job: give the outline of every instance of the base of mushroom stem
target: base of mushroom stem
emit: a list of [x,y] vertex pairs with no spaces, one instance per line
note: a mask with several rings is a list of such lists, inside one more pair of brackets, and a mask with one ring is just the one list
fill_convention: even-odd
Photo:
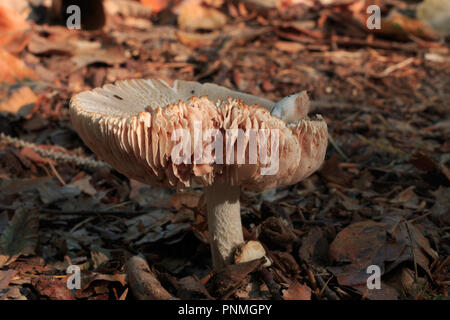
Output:
[[213,185],[206,187],[206,193],[208,217],[208,226],[213,266],[214,269],[220,269],[229,264],[233,263],[233,255],[235,248],[244,243],[242,228],[240,210],[240,187],[221,183],[214,183]]

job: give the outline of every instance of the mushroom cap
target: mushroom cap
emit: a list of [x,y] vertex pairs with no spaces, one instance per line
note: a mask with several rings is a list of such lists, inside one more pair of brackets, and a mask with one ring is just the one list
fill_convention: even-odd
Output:
[[[320,115],[312,120],[306,117],[293,122],[287,123],[269,112],[275,103],[269,100],[243,93],[238,92],[213,84],[201,84],[197,82],[176,80],[172,87],[162,80],[136,80],[121,81],[75,95],[70,102],[70,112],[73,125],[87,146],[101,158],[122,174],[139,181],[150,185],[175,187],[181,189],[195,185],[208,186],[215,182],[227,183],[240,186],[245,189],[259,191],[282,185],[288,185],[301,181],[319,168],[325,157],[328,138],[327,125]],[[223,137],[223,163],[210,161],[200,161],[196,163],[194,158],[196,146],[207,150],[212,140],[193,139],[200,123],[203,135],[206,129],[219,130]],[[227,151],[232,150],[226,146],[228,129],[242,129],[246,136],[234,145],[234,164],[227,160]],[[191,139],[191,147],[184,162],[174,161],[172,153],[186,135]],[[250,142],[252,137],[257,137],[257,151]],[[245,160],[238,164],[237,155],[245,153]],[[178,129],[183,129],[187,134],[182,135],[176,135]],[[266,144],[261,143],[261,137],[267,137]],[[252,136],[250,129],[255,129],[256,135]]]

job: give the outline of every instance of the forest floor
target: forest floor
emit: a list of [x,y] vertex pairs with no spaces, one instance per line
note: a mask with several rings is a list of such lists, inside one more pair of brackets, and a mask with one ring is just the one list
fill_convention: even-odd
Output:
[[[366,19],[364,1],[351,1],[344,5],[322,6],[311,0],[299,5],[266,9],[230,1],[205,1],[210,7],[201,20],[209,20],[209,26],[195,26],[199,19],[172,5],[151,10],[147,3],[168,4],[163,1],[143,1],[117,7],[105,0],[107,22],[101,31],[68,30],[64,25],[48,25],[45,12],[33,10],[34,21],[0,7],[0,52],[0,299],[134,299],[124,267],[130,257],[137,254],[145,257],[153,274],[172,297],[196,299],[301,299],[310,300],[387,299],[448,299],[450,279],[450,116],[450,72],[449,43],[424,28],[417,19],[406,15],[417,6],[409,1],[378,1],[383,13],[381,33],[369,31],[360,23]],[[201,189],[178,193],[173,190],[147,186],[131,180],[101,162],[82,163],[79,156],[97,160],[75,132],[68,113],[69,100],[75,93],[129,78],[160,78],[170,83],[175,79],[209,82],[276,101],[292,93],[307,89],[314,113],[321,114],[329,127],[329,143],[325,161],[318,171],[299,184],[260,193],[241,192],[241,210],[245,239],[258,239],[266,250],[272,266],[263,268],[260,261],[230,267],[217,273],[211,270],[205,203]],[[70,290],[66,287],[68,265],[81,267],[81,290]],[[372,264],[381,267],[381,290],[369,290],[366,284]],[[395,17],[386,15],[396,10]]]

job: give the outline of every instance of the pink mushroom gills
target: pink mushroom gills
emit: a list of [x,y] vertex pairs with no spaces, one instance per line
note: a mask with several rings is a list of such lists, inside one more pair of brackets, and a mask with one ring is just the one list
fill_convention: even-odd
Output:
[[319,114],[315,119],[308,119],[309,103],[306,91],[286,97],[276,103],[266,99],[230,90],[215,84],[176,80],[172,86],[161,80],[137,80],[121,81],[75,95],[70,101],[70,112],[73,125],[87,146],[116,170],[129,177],[150,185],[172,187],[179,189],[195,186],[204,186],[206,194],[210,243],[214,268],[218,269],[233,262],[233,252],[244,243],[240,213],[240,189],[260,191],[282,185],[291,185],[304,179],[318,169],[324,160],[328,139],[327,125]]

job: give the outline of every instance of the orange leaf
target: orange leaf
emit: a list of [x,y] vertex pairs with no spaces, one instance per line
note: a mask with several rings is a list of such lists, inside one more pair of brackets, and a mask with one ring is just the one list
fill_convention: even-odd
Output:
[[16,12],[12,10],[0,5],[0,46],[10,41],[13,36],[14,38],[16,31],[25,29],[28,25],[24,18]]
[[12,55],[4,49],[0,48],[0,79],[5,82],[12,84],[16,83],[16,79],[22,80],[25,78],[35,79],[35,75],[34,71],[28,68],[23,61]]
[[153,9],[155,13],[157,13],[163,10],[168,6],[169,2],[169,0],[140,0],[141,3]]
[[[25,105],[34,103],[37,101],[37,97],[32,90],[28,87],[22,87],[14,92],[6,99],[0,102],[0,111],[6,111],[12,113],[16,113],[19,109]],[[2,75],[1,71],[1,60],[0,63],[0,79]]]

